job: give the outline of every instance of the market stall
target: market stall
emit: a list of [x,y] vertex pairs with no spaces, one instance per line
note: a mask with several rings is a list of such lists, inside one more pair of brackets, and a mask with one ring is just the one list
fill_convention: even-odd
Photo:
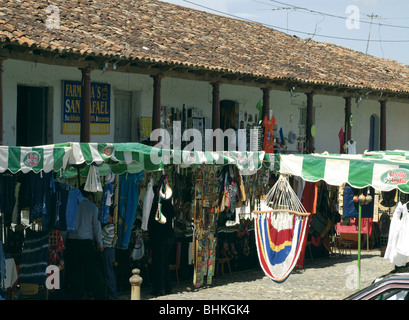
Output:
[[[362,193],[362,189],[367,191],[369,187],[378,190],[386,192],[396,189],[405,194],[409,192],[409,160],[407,151],[399,150],[392,151],[382,151],[366,152],[361,155],[337,154],[330,154],[326,153],[320,154],[292,155],[280,155],[280,173],[299,177],[308,182],[314,182],[323,181],[332,186],[339,186],[346,184],[354,188],[361,190],[358,202],[358,234],[362,234],[361,225],[362,212],[365,200],[365,196]],[[358,288],[360,285],[360,261],[361,237],[358,236],[358,268],[359,272],[358,281]]]
[[[246,202],[254,208],[257,204],[257,198],[245,199],[246,193],[261,194],[267,190],[268,175],[274,167],[275,160],[263,162],[265,158],[264,152],[190,152],[159,149],[137,143],[64,143],[54,145],[35,147],[0,147],[0,165],[4,188],[8,187],[10,199],[2,199],[3,224],[2,234],[7,256],[14,255],[19,276],[24,275],[24,269],[20,269],[20,262],[26,259],[41,259],[41,265],[46,266],[52,261],[64,268],[61,256],[64,250],[61,233],[71,229],[76,216],[62,211],[61,200],[71,194],[79,195],[78,188],[83,182],[89,191],[97,191],[99,195],[97,199],[100,210],[100,222],[104,221],[104,213],[109,212],[107,194],[111,197],[111,204],[115,209],[116,248],[132,253],[132,257],[141,259],[143,254],[137,244],[142,241],[144,219],[142,211],[149,183],[157,184],[165,178],[173,190],[174,205],[178,215],[175,221],[175,229],[180,237],[191,238],[187,246],[178,246],[180,252],[187,252],[188,258],[182,256],[182,261],[186,260],[194,266],[193,278],[195,286],[202,286],[205,280],[210,284],[215,273],[216,255],[223,251],[216,247],[218,232],[225,232],[226,221],[238,221],[234,211]],[[28,186],[49,197],[49,202],[41,202],[46,211],[34,213],[32,203],[20,204],[19,190]],[[48,241],[48,255],[43,252],[35,257],[25,255],[22,249],[28,235],[35,237],[40,235],[39,230],[44,237],[44,245]],[[242,228],[237,236],[242,241],[239,256],[248,257],[250,227]],[[125,185],[129,185],[127,197],[133,201],[122,201],[117,197]],[[12,202],[12,210],[18,219],[8,213],[4,206]],[[44,282],[45,273],[42,269],[43,278],[32,280],[38,285]],[[222,198],[224,208],[219,205]],[[258,174],[261,168],[264,174]],[[148,240],[145,247],[150,246]],[[128,256],[124,254],[124,262]],[[28,278],[27,283],[33,282]]]

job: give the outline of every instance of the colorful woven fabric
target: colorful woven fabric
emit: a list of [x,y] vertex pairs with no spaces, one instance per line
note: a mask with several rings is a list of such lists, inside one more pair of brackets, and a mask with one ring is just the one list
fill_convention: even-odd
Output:
[[304,238],[306,236],[307,218],[286,212],[277,212],[273,213],[258,214],[255,219],[256,243],[260,264],[264,272],[268,276],[274,281],[279,283],[285,281],[291,273],[296,264],[301,251]]

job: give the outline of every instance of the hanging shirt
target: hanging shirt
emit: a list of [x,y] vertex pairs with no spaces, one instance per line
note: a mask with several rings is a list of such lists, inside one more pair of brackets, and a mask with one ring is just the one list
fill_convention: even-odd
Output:
[[264,131],[263,150],[267,153],[274,153],[274,138],[273,133],[275,123],[276,125],[276,120],[274,116],[269,121],[268,116],[269,115],[266,115],[263,121]]

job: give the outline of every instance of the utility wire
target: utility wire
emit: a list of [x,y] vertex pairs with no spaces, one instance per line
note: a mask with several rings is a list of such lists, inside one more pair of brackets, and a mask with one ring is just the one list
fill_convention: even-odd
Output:
[[222,14],[223,15],[232,17],[236,19],[244,20],[250,22],[259,23],[271,28],[286,31],[294,32],[299,34],[303,34],[309,36],[320,37],[324,38],[342,40],[367,42],[365,41],[373,42],[394,43],[398,43],[409,42],[409,39],[391,40],[370,39],[354,38],[343,37],[327,35],[311,33],[292,29],[288,29],[281,27],[264,23],[249,19],[238,16],[218,10],[187,0],[183,0],[183,1],[205,9]]
[[[302,7],[297,6],[279,1],[273,0],[268,0],[271,2],[277,3],[281,5],[284,5],[292,7],[296,9],[297,9],[313,13],[325,15],[331,17],[345,20],[346,17],[318,11]],[[396,28],[409,29],[409,26],[393,25],[389,24],[380,24],[381,26],[390,27]],[[368,21],[362,20],[359,22],[370,24],[372,24],[372,18],[371,21]]]

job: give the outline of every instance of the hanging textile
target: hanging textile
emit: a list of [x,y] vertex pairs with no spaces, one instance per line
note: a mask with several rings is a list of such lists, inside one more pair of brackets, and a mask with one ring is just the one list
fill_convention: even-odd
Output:
[[61,183],[55,180],[55,191],[52,195],[51,200],[51,215],[50,228],[63,231],[67,231],[67,224],[66,211],[68,199],[69,194],[70,186],[65,183]]
[[268,115],[266,115],[263,120],[264,131],[263,150],[267,153],[274,153],[274,137],[273,133],[274,129],[274,125],[276,124],[276,120],[274,116],[270,119],[269,120]]
[[148,227],[149,215],[151,210],[152,204],[154,198],[153,185],[154,183],[153,178],[150,178],[145,195],[143,203],[142,218],[142,222],[141,229],[145,231],[149,230],[148,229]]
[[261,266],[266,275],[276,282],[280,283],[286,280],[295,266],[305,243],[306,231],[309,213],[307,213],[293,190],[289,184],[287,178],[281,176],[266,196],[265,200],[266,204],[273,209],[264,211],[253,211],[256,213],[255,224],[256,246]]
[[55,187],[52,172],[48,173],[40,173],[28,172],[24,180],[24,184],[21,196],[19,196],[20,208],[29,207],[30,211],[29,224],[41,218],[42,230],[45,231],[49,230],[51,223],[51,213],[52,195],[55,191]]
[[110,209],[113,204],[113,198],[114,194],[113,187],[113,183],[115,179],[115,174],[111,173],[109,173],[105,178],[105,182],[103,190],[103,194],[101,200],[99,212],[99,221],[102,223],[108,223]]
[[387,246],[385,251],[384,258],[388,260],[396,266],[399,267],[405,266],[407,258],[409,255],[408,237],[409,229],[409,219],[407,205],[400,202],[396,205],[393,215],[390,226]]
[[49,254],[48,247],[49,249],[49,236],[48,232],[38,232],[27,229],[19,270],[19,278],[18,276],[19,283],[26,283],[42,285],[45,284],[46,278],[46,269],[48,264]]
[[[353,201],[354,196],[359,196],[359,190],[355,188],[351,188],[350,186],[345,186],[344,190],[343,199],[343,205],[342,218],[359,218],[359,203]],[[362,203],[361,208],[361,218],[373,218],[374,206],[374,201],[367,203]],[[371,196],[373,200],[375,196],[373,188],[368,188],[367,194]]]
[[344,128],[341,128],[338,134],[340,147],[339,152],[340,154],[344,154],[346,152],[344,152],[345,136],[343,129]]
[[139,186],[142,181],[144,177],[144,173],[143,171],[133,174],[126,173],[119,176],[119,195],[118,212],[117,247],[121,249],[127,249],[129,244],[132,228],[135,218],[138,205],[139,197]]

